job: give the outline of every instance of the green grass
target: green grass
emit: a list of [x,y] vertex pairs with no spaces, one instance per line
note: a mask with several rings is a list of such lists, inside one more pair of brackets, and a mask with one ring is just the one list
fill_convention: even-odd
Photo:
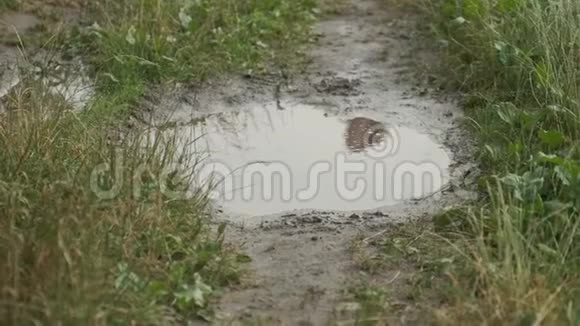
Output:
[[361,283],[362,284],[352,285],[345,295],[345,298],[349,298],[351,301],[337,307],[335,313],[336,324],[340,325],[344,324],[361,326],[372,325],[379,325],[388,324],[387,318],[392,315],[392,310],[388,301],[389,294],[382,288],[373,284]]
[[[468,202],[440,213],[427,228],[409,227],[403,230],[393,230],[375,241],[373,255],[357,254],[355,260],[364,272],[378,274],[392,266],[414,266],[412,279],[406,290],[409,298],[420,307],[416,313],[421,322],[442,325],[580,325],[580,142],[580,2],[571,0],[461,0],[426,0],[413,7],[422,9],[432,27],[434,43],[441,46],[440,80],[452,90],[462,93],[467,117],[466,126],[478,144],[476,156],[481,172],[477,186],[480,198],[477,202]],[[370,290],[378,291],[382,285],[375,285]]]
[[[392,226],[378,234],[372,234],[356,239],[351,247],[352,259],[366,280],[351,285],[343,299],[349,300],[357,305],[353,307],[354,313],[351,317],[338,315],[337,321],[352,320],[354,325],[380,325],[406,321],[412,324],[430,324],[434,322],[434,314],[439,306],[448,302],[456,292],[453,288],[453,284],[447,276],[450,271],[459,271],[465,263],[460,258],[456,247],[449,245],[457,236],[448,239],[435,232],[432,224],[426,221],[420,221],[397,226]],[[446,230],[444,234],[449,235]]]
[[16,7],[18,3],[16,0],[0,0],[0,14],[5,10],[12,9]]
[[[206,199],[201,193],[186,199],[177,199],[166,195],[159,181],[163,171],[169,171],[176,148],[169,143],[152,142],[146,145],[141,137],[128,137],[116,145],[98,125],[85,124],[59,99],[55,98],[34,82],[26,82],[13,91],[7,100],[8,112],[0,117],[0,206],[0,274],[0,323],[4,325],[51,324],[75,325],[80,324],[181,324],[184,319],[209,315],[208,302],[220,287],[236,281],[238,272],[235,254],[224,246],[224,229],[211,233],[204,210]],[[195,167],[182,164],[183,168],[173,173],[166,183],[175,190],[188,180],[188,170]],[[96,191],[113,189],[119,183],[118,193],[108,197],[98,196]],[[105,168],[111,165],[118,167],[110,171]]]
[[199,81],[233,72],[256,73],[288,69],[301,58],[300,47],[309,37],[309,23],[314,20],[315,0],[288,1],[284,0],[213,0],[191,1],[125,0],[119,1],[101,0],[91,3],[86,13],[94,24],[89,28],[78,29],[67,41],[70,46],[69,50],[84,55],[90,63],[103,91],[114,92],[129,85],[143,85],[165,81]]
[[[225,226],[212,227],[206,212],[207,200],[202,192],[190,198],[174,198],[163,189],[183,190],[195,168],[195,157],[175,165],[179,151],[173,139],[150,141],[147,133],[118,135],[118,123],[124,121],[131,106],[151,86],[158,83],[197,82],[238,72],[255,73],[292,69],[300,60],[300,47],[308,38],[308,26],[314,19],[314,1],[256,0],[170,1],[152,0],[90,1],[82,17],[93,26],[66,26],[61,34],[43,39],[31,34],[31,40],[42,39],[46,46],[61,50],[66,55],[81,56],[90,68],[98,89],[97,96],[85,113],[73,113],[63,100],[51,95],[40,82],[28,77],[4,99],[5,111],[0,111],[0,274],[0,325],[55,324],[66,325],[111,324],[181,325],[194,318],[212,319],[211,302],[218,296],[222,287],[237,282],[242,261],[233,249],[225,246]],[[117,189],[113,196],[98,196],[100,190]]]
[[465,94],[466,111],[470,119],[469,125],[479,144],[478,158],[483,174],[480,180],[482,200],[467,208],[465,214],[459,215],[461,227],[448,243],[460,261],[450,273],[455,290],[449,297],[450,303],[436,312],[441,324],[464,324],[577,325],[580,321],[580,239],[579,220],[580,159],[578,148],[580,102],[580,2],[567,0],[503,0],[491,2],[480,0],[427,0],[438,35],[444,46],[447,79]]

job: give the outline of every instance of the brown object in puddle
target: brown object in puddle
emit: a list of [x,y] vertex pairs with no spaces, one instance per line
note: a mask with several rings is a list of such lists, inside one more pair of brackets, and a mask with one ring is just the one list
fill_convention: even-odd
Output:
[[377,121],[361,117],[357,117],[348,121],[347,129],[344,136],[347,147],[353,152],[361,152],[368,148],[381,143],[384,142],[386,130],[384,125]]

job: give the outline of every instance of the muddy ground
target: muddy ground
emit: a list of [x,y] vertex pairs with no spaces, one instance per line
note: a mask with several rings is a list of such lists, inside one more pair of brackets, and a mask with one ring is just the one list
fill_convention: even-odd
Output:
[[309,49],[310,63],[305,73],[290,79],[277,75],[256,77],[251,75],[220,81],[193,90],[183,86],[167,97],[152,96],[146,114],[136,118],[172,125],[184,125],[210,114],[238,111],[251,106],[266,105],[274,101],[281,107],[301,104],[315,106],[332,116],[345,116],[370,111],[374,118],[391,124],[405,126],[426,134],[444,147],[453,162],[449,168],[450,182],[433,196],[388,207],[374,207],[367,211],[322,211],[302,210],[241,218],[218,211],[219,220],[230,223],[228,238],[231,243],[240,247],[251,259],[249,271],[242,285],[228,290],[217,304],[218,318],[226,324],[232,321],[263,321],[267,324],[296,325],[322,325],[338,322],[350,323],[358,306],[348,300],[344,290],[361,282],[384,285],[394,297],[388,299],[398,308],[388,319],[378,323],[409,324],[418,321],[416,305],[407,298],[411,279],[416,271],[412,265],[386,262],[386,270],[372,277],[362,273],[352,257],[353,240],[380,236],[393,225],[415,221],[429,221],[433,214],[470,196],[463,190],[464,176],[473,166],[469,163],[466,139],[459,125],[463,114],[452,97],[438,92],[434,78],[423,72],[422,67],[434,61],[433,53],[422,42],[417,26],[419,16],[411,10],[389,5],[381,0],[352,1],[341,14],[323,19],[313,28],[318,41]]
[[[268,76],[249,75],[212,82],[208,85],[192,87],[182,84],[170,91],[154,91],[138,108],[128,127],[143,124],[185,125],[209,114],[238,111],[242,108],[274,103],[279,106],[304,105],[314,106],[332,116],[345,116],[368,111],[378,120],[410,128],[427,135],[444,148],[452,161],[449,171],[450,182],[434,195],[393,206],[373,207],[366,211],[322,211],[302,210],[243,218],[216,209],[217,222],[225,221],[230,224],[227,240],[251,258],[246,275],[241,285],[227,290],[216,304],[218,319],[227,324],[233,321],[263,321],[267,324],[296,325],[322,325],[338,322],[349,324],[357,307],[345,293],[346,289],[363,281],[387,287],[391,296],[388,300],[398,308],[380,324],[411,324],[420,320],[414,303],[408,299],[410,280],[416,271],[412,265],[389,261],[379,275],[369,276],[362,272],[353,257],[352,247],[355,239],[371,239],[381,236],[394,225],[418,221],[428,221],[432,215],[471,196],[464,189],[464,175],[472,168],[465,136],[459,125],[463,114],[452,97],[438,92],[435,78],[423,72],[422,66],[434,62],[433,52],[422,42],[417,26],[419,16],[411,10],[397,7],[380,0],[352,0],[340,14],[330,16],[317,23],[314,29],[317,40],[309,49],[308,56],[311,60],[303,74],[290,78],[281,73]],[[16,82],[12,69],[18,50],[14,45],[0,45],[0,54],[5,58],[0,97]],[[33,28],[36,22],[31,16],[15,17],[11,24],[24,24],[21,29]]]

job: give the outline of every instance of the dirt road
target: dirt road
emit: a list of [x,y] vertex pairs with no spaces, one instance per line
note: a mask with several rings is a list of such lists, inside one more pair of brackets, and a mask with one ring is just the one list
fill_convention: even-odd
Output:
[[[367,210],[334,209],[315,210],[296,206],[297,209],[242,216],[234,211],[220,210],[217,218],[230,224],[227,240],[250,256],[249,272],[239,287],[228,289],[217,304],[217,318],[227,324],[231,321],[262,321],[268,324],[297,325],[322,325],[342,321],[347,325],[358,307],[345,296],[345,290],[358,282],[372,280],[389,288],[394,300],[406,307],[388,318],[389,323],[406,324],[415,320],[413,304],[403,294],[414,272],[412,266],[387,262],[380,274],[370,277],[362,272],[353,257],[353,240],[382,235],[382,231],[395,225],[428,218],[441,209],[462,199],[461,177],[469,167],[462,133],[457,123],[462,117],[461,111],[451,100],[432,89],[432,77],[418,74],[421,65],[433,61],[432,53],[422,45],[416,28],[418,16],[410,10],[397,7],[380,0],[352,0],[341,13],[324,19],[315,25],[314,32],[318,39],[306,55],[312,60],[305,73],[290,80],[277,75],[270,78],[247,76],[214,83],[208,87],[193,90],[183,87],[169,95],[153,93],[143,104],[152,108],[137,111],[136,120],[161,121],[168,125],[189,128],[195,122],[215,115],[218,122],[222,120],[220,114],[242,112],[265,106],[275,110],[292,112],[301,107],[306,107],[338,122],[364,115],[364,121],[402,127],[412,131],[406,139],[400,140],[401,151],[414,154],[419,151],[439,152],[446,156],[444,163],[445,184],[432,195],[415,200],[369,206]],[[354,135],[345,141],[351,147],[365,148]],[[310,147],[315,139],[305,139],[303,143],[295,143],[295,147]],[[0,96],[4,95],[15,83],[11,82],[0,88]],[[260,213],[262,202],[249,207]],[[242,144],[240,152],[248,151],[251,144]],[[329,135],[341,141],[345,135]],[[321,135],[329,131],[321,127],[318,131]],[[12,80],[12,76],[4,76],[4,80]],[[0,46],[0,53],[8,51]]]
[[[416,77],[417,65],[431,61],[431,54],[418,42],[416,29],[417,16],[404,9],[394,7],[377,0],[362,0],[353,2],[342,14],[324,19],[315,26],[315,33],[320,37],[309,53],[312,60],[307,73],[282,87],[278,95],[283,103],[298,103],[318,106],[332,116],[345,116],[359,111],[369,112],[377,119],[416,130],[440,144],[451,158],[449,182],[437,196],[367,211],[345,212],[303,210],[242,219],[230,214],[221,217],[233,225],[229,232],[229,240],[243,249],[251,258],[250,273],[241,287],[228,290],[219,303],[218,314],[222,320],[258,320],[285,325],[324,325],[336,321],[349,319],[349,313],[340,312],[353,306],[345,301],[344,290],[363,279],[368,279],[353,262],[351,248],[354,239],[369,236],[393,225],[419,219],[427,219],[435,212],[458,200],[462,195],[459,190],[460,177],[468,167],[464,159],[465,147],[461,142],[461,132],[456,124],[463,114],[452,102],[435,93],[426,81],[427,77]],[[232,81],[197,96],[194,104],[211,112],[234,111],[246,106],[264,104],[272,101],[271,85],[264,86],[244,81]],[[375,280],[394,290],[407,286],[413,270],[397,264],[390,264]],[[403,311],[389,318],[392,323],[407,323],[413,320],[413,304],[403,297],[392,299],[405,302]],[[184,105],[175,117],[182,117],[193,110],[190,106]]]

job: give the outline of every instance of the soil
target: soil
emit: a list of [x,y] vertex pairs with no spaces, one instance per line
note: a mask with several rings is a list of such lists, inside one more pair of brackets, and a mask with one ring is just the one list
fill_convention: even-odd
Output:
[[422,73],[420,66],[435,61],[431,51],[423,45],[417,27],[419,16],[411,11],[391,6],[380,0],[352,0],[340,14],[323,19],[313,28],[318,40],[309,50],[310,63],[306,73],[288,80],[283,74],[268,76],[246,76],[213,82],[201,87],[178,86],[170,92],[165,89],[153,94],[136,113],[134,123],[144,123],[173,128],[177,126],[186,127],[209,116],[226,112],[239,112],[251,107],[275,105],[282,111],[288,106],[309,105],[323,109],[325,116],[347,117],[360,112],[370,113],[374,120],[410,128],[428,136],[444,148],[453,163],[448,167],[450,180],[446,186],[430,196],[393,205],[356,211],[323,211],[302,209],[273,214],[243,217],[217,210],[218,221],[230,223],[227,239],[251,258],[248,275],[240,286],[228,289],[217,304],[218,323],[230,324],[242,321],[286,325],[323,325],[341,322],[347,324],[358,306],[346,298],[345,290],[358,282],[371,280],[388,288],[399,308],[384,324],[410,324],[417,321],[416,305],[407,299],[409,280],[416,272],[411,265],[387,262],[380,275],[371,277],[364,275],[353,259],[351,247],[354,239],[379,234],[397,224],[429,220],[430,216],[471,196],[463,187],[463,176],[475,167],[470,162],[468,139],[459,126],[463,114],[453,97],[439,93],[432,77]]
[[[244,107],[276,104],[279,109],[295,105],[307,105],[321,108],[327,116],[346,117],[362,112],[372,115],[373,120],[410,128],[428,136],[443,147],[451,161],[448,184],[432,195],[398,204],[355,211],[311,210],[304,209],[242,218],[216,209],[217,222],[226,222],[230,225],[227,239],[251,258],[246,276],[241,285],[228,289],[216,304],[218,323],[257,322],[284,325],[322,325],[338,323],[348,324],[358,306],[345,296],[345,290],[358,282],[371,280],[388,288],[399,308],[383,324],[411,324],[418,321],[416,305],[407,298],[409,280],[416,272],[412,265],[387,262],[381,273],[372,277],[362,273],[353,257],[352,246],[355,239],[377,236],[396,225],[425,220],[443,208],[454,205],[472,196],[465,188],[463,176],[473,169],[467,138],[459,125],[463,115],[453,97],[438,92],[431,76],[422,74],[419,66],[434,61],[431,51],[423,45],[417,27],[418,15],[380,0],[351,0],[341,13],[321,20],[313,29],[318,41],[309,50],[310,63],[306,72],[290,79],[281,74],[269,76],[248,75],[194,87],[185,85],[154,91],[140,105],[128,127],[145,123],[164,127],[187,126],[212,114],[239,111]],[[13,71],[18,51],[17,47],[0,45],[0,54],[5,60],[0,76],[0,99],[18,82],[18,78]],[[6,19],[23,29],[35,28],[35,17],[11,15]]]

